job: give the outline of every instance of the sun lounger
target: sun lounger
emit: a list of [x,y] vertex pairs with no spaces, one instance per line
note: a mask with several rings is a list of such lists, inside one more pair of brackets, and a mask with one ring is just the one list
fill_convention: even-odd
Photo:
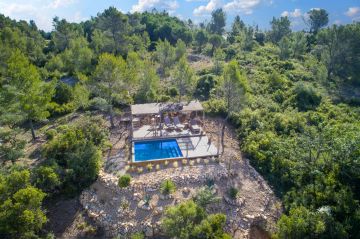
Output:
[[177,129],[184,129],[185,127],[185,125],[181,124],[181,123],[178,117],[177,116],[173,118],[173,120],[174,124]]
[[164,120],[164,124],[166,128],[172,130],[170,129],[174,129],[174,126],[171,122],[170,118],[167,116],[165,116]]
[[190,122],[190,128],[193,133],[200,133],[200,127],[194,119],[191,119]]

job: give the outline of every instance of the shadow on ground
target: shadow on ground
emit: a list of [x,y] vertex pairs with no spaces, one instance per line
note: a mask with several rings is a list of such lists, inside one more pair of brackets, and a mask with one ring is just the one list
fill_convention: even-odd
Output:
[[78,196],[72,198],[50,199],[45,202],[45,208],[47,212],[48,221],[45,227],[45,230],[54,234],[56,238],[62,239],[73,238],[85,239],[86,238],[92,239],[93,238],[105,238],[104,231],[103,229],[96,226],[86,214],[83,209],[79,201]]

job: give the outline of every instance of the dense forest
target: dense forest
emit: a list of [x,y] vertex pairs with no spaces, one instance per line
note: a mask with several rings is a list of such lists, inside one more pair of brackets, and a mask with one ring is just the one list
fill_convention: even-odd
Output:
[[[360,23],[328,26],[328,13],[322,9],[310,10],[306,30],[292,32],[289,17],[272,18],[271,29],[264,31],[255,26],[246,25],[238,15],[232,23],[226,23],[226,13],[221,9],[214,10],[210,23],[196,25],[191,20],[183,21],[164,12],[122,13],[112,6],[89,20],[79,23],[73,23],[54,17],[52,33],[38,30],[35,22],[15,21],[0,14],[0,160],[2,165],[0,175],[0,234],[2,238],[27,238],[50,237],[43,228],[47,219],[42,205],[46,198],[62,195],[74,195],[95,181],[101,166],[101,155],[109,146],[107,141],[109,132],[104,119],[87,117],[80,123],[70,124],[63,122],[60,127],[43,132],[37,130],[41,126],[62,116],[77,111],[87,113],[96,110],[104,112],[113,126],[113,116],[120,114],[125,106],[135,103],[177,101],[195,98],[203,101],[208,115],[220,116],[236,128],[242,152],[267,180],[283,203],[284,212],[277,224],[277,230],[272,236],[276,238],[360,238]],[[46,141],[39,151],[41,162],[29,164],[23,160],[29,141],[37,142],[39,134],[45,134]],[[189,63],[190,55],[211,58],[213,67],[194,70]],[[229,238],[222,230],[206,237],[200,231],[208,229],[205,222],[197,226],[192,238]],[[203,220],[225,220],[220,214]],[[226,24],[231,25],[230,31],[225,31]],[[25,133],[30,133],[32,138],[24,138]]]

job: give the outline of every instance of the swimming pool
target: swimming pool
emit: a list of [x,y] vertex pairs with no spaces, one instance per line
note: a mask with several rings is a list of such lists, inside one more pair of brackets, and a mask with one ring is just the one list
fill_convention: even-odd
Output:
[[168,158],[176,158],[183,157],[182,153],[176,140],[177,139],[165,139],[167,140],[162,140],[142,141],[134,142],[134,162],[138,162]]

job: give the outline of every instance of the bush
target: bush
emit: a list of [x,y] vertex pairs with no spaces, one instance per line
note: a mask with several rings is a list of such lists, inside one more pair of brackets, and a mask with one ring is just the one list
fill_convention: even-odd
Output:
[[172,87],[168,89],[168,95],[171,97],[175,97],[179,95],[178,89],[174,87]]
[[55,102],[51,102],[49,105],[49,110],[52,116],[53,115],[64,115],[75,111],[76,109],[74,102],[71,102],[63,104],[59,104]]
[[276,71],[274,71],[267,77],[269,78],[269,82],[270,92],[273,92],[277,90],[281,90],[287,87],[287,82],[286,78],[281,75]]
[[322,97],[321,96],[318,92],[316,92],[314,88],[310,86],[303,84],[299,84],[295,87],[294,91],[295,95],[295,101],[298,108],[301,111],[313,110],[314,109],[320,105]]
[[55,93],[53,97],[53,101],[61,105],[64,104],[68,103],[74,100],[73,88],[69,85],[62,82],[59,82],[56,87],[55,89]]
[[158,101],[161,102],[167,102],[172,98],[170,96],[166,95],[161,95],[158,97]]
[[4,164],[6,161],[10,161],[13,163],[18,159],[24,156],[24,150],[26,143],[27,142],[19,137],[21,130],[19,129],[15,129],[13,130],[0,127],[0,163]]
[[208,100],[210,96],[211,91],[214,89],[217,83],[214,76],[210,74],[208,75],[201,76],[197,82],[196,89],[194,94],[196,98],[203,101],[204,100]]
[[227,111],[226,108],[225,101],[221,99],[211,99],[208,101],[204,102],[203,106],[204,106],[206,113],[211,114],[209,115],[214,115],[225,116]]
[[146,167],[149,172],[152,171],[153,167],[154,166],[150,163],[146,165]]
[[38,238],[35,232],[39,232],[42,227],[47,221],[45,212],[42,209],[42,203],[46,195],[44,192],[30,185],[30,172],[27,170],[14,170],[5,176],[0,173],[0,185],[1,190],[0,199],[0,235],[4,238]]
[[175,185],[172,181],[168,179],[169,180],[165,180],[161,185],[160,190],[162,194],[167,195],[171,194],[172,193],[176,190],[176,186]]
[[207,187],[211,188],[212,187],[215,185],[215,180],[211,178],[207,178],[205,183]]
[[49,160],[53,160],[54,164],[58,165],[60,175],[62,176],[61,181],[63,181],[62,189],[69,193],[73,193],[86,187],[96,180],[98,174],[101,166],[101,160],[102,156],[101,151],[101,147],[106,143],[107,131],[101,125],[101,121],[95,118],[95,119],[84,118],[80,121],[70,126],[58,128],[59,135],[48,142],[43,149],[43,156]]
[[55,129],[51,129],[47,131],[46,130],[45,135],[47,140],[51,140],[56,136],[57,132]]
[[53,167],[47,166],[41,166],[37,168],[36,168],[33,173],[33,182],[35,186],[41,189],[45,192],[51,192],[61,184],[61,182],[59,176],[56,172]]
[[[192,234],[192,238],[213,238],[230,239],[232,238],[229,234],[225,233],[223,228],[225,227],[226,221],[226,215],[218,213],[219,214],[213,214],[206,217],[200,224],[195,226],[193,231]],[[213,236],[216,235],[215,237]]]
[[164,228],[165,234],[171,238],[177,237],[178,238],[191,238],[191,234],[195,225],[200,223],[205,217],[205,213],[204,209],[197,205],[197,204],[190,200],[190,201],[183,202],[178,205],[171,207],[167,208],[163,219],[162,224]]
[[89,108],[92,110],[97,110],[106,111],[106,110],[108,106],[108,104],[106,100],[100,97],[96,97],[92,99],[89,102]]
[[131,180],[131,176],[129,174],[125,174],[125,175],[120,176],[118,182],[118,186],[122,188],[128,187],[130,184]]
[[80,120],[74,124],[74,127],[78,128],[82,133],[84,138],[85,138],[90,141],[96,146],[101,147],[99,148],[105,149],[109,144],[108,137],[109,139],[109,132],[106,126],[106,123],[104,119],[100,116],[98,117],[85,117]]
[[131,239],[144,239],[145,238],[144,233],[140,232],[139,232],[132,234],[130,238]]
[[164,231],[165,235],[170,238],[214,238],[231,239],[230,235],[224,233],[224,228],[226,220],[226,216],[222,214],[217,214],[207,215],[204,209],[195,203],[191,200],[183,202],[175,206],[169,207],[165,212],[164,216],[162,220],[162,224]]
[[238,193],[238,189],[237,189],[234,187],[230,187],[228,193],[229,197],[234,200],[237,198]]
[[220,201],[220,198],[216,196],[215,192],[214,194],[211,187],[209,187],[205,186],[198,191],[194,199],[195,202],[199,205],[204,208],[206,208],[207,205]]

